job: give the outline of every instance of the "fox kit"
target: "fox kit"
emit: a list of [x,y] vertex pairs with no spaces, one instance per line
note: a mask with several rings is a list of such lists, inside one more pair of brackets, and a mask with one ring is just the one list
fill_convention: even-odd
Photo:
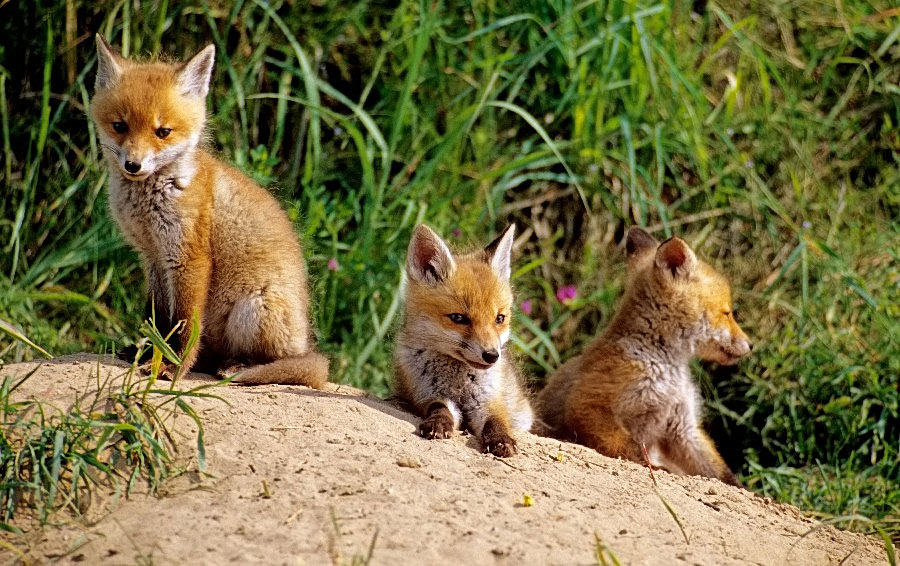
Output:
[[193,317],[201,321],[200,360],[223,371],[249,366],[234,379],[237,384],[282,383],[320,387],[327,380],[328,360],[315,350],[308,314],[309,300],[302,254],[288,218],[270,194],[236,170],[220,162],[201,146],[207,108],[205,102],[214,61],[214,46],[208,46],[186,63],[138,62],[118,56],[100,34],[97,38],[98,68],[91,111],[109,168],[109,204],[111,213],[129,243],[138,250],[147,281],[148,299],[166,330],[185,322],[174,338],[176,350],[185,357],[181,372],[188,372],[197,360],[198,348],[185,352]]
[[511,430],[528,431],[533,423],[532,411],[505,350],[509,338],[512,303],[512,292],[509,282],[514,225],[484,249],[467,255],[453,255],[443,241],[427,226],[421,225],[416,228],[409,246],[407,261],[408,286],[405,319],[396,341],[394,390],[397,396],[411,403],[423,420],[419,427],[420,434],[427,438],[449,438],[454,430],[464,427],[470,429],[480,440],[485,450],[497,456],[506,457],[517,453]]
[[689,360],[695,357],[730,365],[748,354],[753,346],[733,317],[729,284],[725,278],[698,258],[683,240],[672,237],[661,244],[640,228],[631,228],[626,237],[627,283],[621,304],[609,327],[578,356],[567,362],[552,377],[537,399],[538,420],[550,435],[575,440],[606,455],[644,462],[642,447],[646,447],[652,463],[678,473],[716,478],[734,485],[740,485],[701,426],[701,400],[689,369]]

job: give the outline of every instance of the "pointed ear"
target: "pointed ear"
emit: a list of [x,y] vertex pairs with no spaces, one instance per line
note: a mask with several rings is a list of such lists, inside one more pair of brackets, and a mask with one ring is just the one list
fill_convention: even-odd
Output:
[[207,95],[215,58],[215,45],[209,45],[185,63],[184,63],[177,73],[177,82],[183,96],[194,97],[204,97]]
[[677,237],[674,237],[667,240],[660,245],[656,253],[655,261],[656,267],[668,275],[675,279],[689,277],[697,266],[698,261],[694,253],[685,241]]
[[485,257],[487,261],[502,280],[509,280],[511,273],[511,256],[512,246],[514,242],[515,225],[511,223],[503,232],[500,236],[493,241],[484,249]]
[[407,260],[407,272],[410,278],[426,285],[437,285],[449,277],[455,271],[456,265],[449,249],[439,236],[423,223],[416,228],[409,245]]
[[123,59],[115,53],[113,49],[101,34],[97,33],[95,37],[98,60],[98,66],[95,81],[95,91],[106,89],[110,87],[116,83],[121,75]]
[[656,249],[659,244],[659,242],[643,229],[634,225],[627,231],[625,247],[627,259],[640,255],[646,251]]

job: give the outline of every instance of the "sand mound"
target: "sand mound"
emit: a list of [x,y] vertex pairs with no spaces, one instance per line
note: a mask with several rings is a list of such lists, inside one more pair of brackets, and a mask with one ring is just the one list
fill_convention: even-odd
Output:
[[[231,405],[205,398],[192,401],[205,425],[209,477],[189,471],[169,482],[159,497],[137,493],[93,525],[70,522],[29,533],[30,559],[39,563],[132,564],[150,559],[157,564],[350,564],[372,552],[371,564],[594,564],[595,536],[624,564],[781,564],[804,565],[885,563],[885,552],[879,540],[821,525],[792,508],[709,479],[679,477],[658,471],[659,492],[676,512],[689,538],[689,544],[652,487],[646,468],[606,458],[582,447],[525,434],[519,438],[520,454],[506,461],[479,453],[477,441],[465,434],[446,441],[426,441],[415,434],[417,419],[356,389],[334,385],[323,392],[292,386],[223,387],[213,390]],[[65,356],[44,364],[15,394],[64,406],[95,385],[98,368],[103,377],[121,375],[126,370],[106,357],[99,366],[96,355]],[[195,423],[184,417],[176,423],[184,453],[194,445]],[[0,376],[23,375],[38,364],[28,363],[4,367]],[[207,376],[189,376],[183,386],[198,385]],[[531,506],[521,504],[526,493],[534,500]]]

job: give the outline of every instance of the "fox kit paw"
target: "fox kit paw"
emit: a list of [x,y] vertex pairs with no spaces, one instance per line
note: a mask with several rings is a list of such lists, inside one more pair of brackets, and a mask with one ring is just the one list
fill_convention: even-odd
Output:
[[221,379],[226,379],[234,376],[248,367],[247,365],[235,360],[228,360],[219,366],[216,372],[216,376]]
[[517,454],[517,448],[515,440],[509,434],[507,425],[495,418],[489,418],[485,424],[481,436],[482,443],[485,451],[499,457],[509,457]]
[[452,436],[454,425],[453,419],[447,410],[439,412],[433,412],[420,423],[419,430],[420,435],[428,439],[447,439]]
[[726,468],[719,479],[724,483],[741,488],[744,488],[743,484],[731,470]]
[[[173,381],[177,371],[177,367],[169,362],[163,361],[160,364],[159,369],[157,374],[157,378],[162,380]],[[138,369],[142,376],[149,376],[152,372],[152,368],[150,363],[146,363],[140,366]]]
[[515,440],[511,437],[507,435],[499,436],[484,440],[484,451],[499,457],[510,457],[517,454],[517,446]]

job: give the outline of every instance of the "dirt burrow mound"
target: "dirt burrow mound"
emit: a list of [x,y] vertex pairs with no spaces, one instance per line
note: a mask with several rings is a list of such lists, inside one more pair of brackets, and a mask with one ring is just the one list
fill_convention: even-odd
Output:
[[[32,563],[132,564],[150,559],[156,564],[350,564],[371,554],[371,564],[595,564],[598,545],[625,564],[726,564],[867,565],[887,562],[881,541],[863,535],[841,531],[804,517],[797,509],[712,480],[657,472],[658,494],[654,491],[646,469],[631,463],[608,459],[586,448],[526,434],[518,437],[519,455],[504,461],[482,453],[476,440],[465,434],[449,440],[425,440],[416,435],[417,418],[351,387],[330,385],[323,392],[295,386],[217,387],[211,391],[227,400],[191,399],[204,424],[208,475],[197,472],[193,457],[197,425],[185,416],[176,420],[175,431],[188,471],[167,483],[158,497],[136,492],[93,524],[71,520],[7,540],[27,550]],[[106,378],[118,379],[128,368],[107,357],[84,354],[48,360],[14,393],[17,399],[34,398],[64,408]],[[39,364],[27,363],[3,367],[0,377],[25,375]],[[208,376],[191,375],[178,385],[187,389],[210,380]],[[660,498],[671,506],[684,528],[688,541]]]

